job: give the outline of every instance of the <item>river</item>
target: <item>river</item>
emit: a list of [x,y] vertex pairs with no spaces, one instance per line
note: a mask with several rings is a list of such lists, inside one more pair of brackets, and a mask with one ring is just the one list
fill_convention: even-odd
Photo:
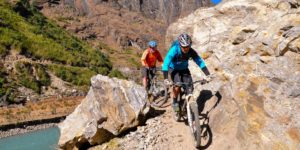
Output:
[[59,137],[59,131],[58,127],[52,127],[45,129],[39,130],[32,132],[14,136],[4,138],[0,139],[0,150],[53,150],[57,149],[57,145]]

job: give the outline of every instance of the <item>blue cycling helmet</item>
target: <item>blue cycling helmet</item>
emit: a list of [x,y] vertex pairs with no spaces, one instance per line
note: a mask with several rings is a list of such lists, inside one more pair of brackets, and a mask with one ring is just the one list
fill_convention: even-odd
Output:
[[153,48],[157,46],[157,42],[155,41],[151,41],[148,43],[149,47]]

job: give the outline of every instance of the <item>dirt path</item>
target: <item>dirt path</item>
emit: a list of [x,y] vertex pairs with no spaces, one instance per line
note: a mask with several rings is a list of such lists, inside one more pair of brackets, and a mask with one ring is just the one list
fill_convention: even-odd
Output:
[[172,115],[172,111],[170,108],[167,112],[166,116],[165,123],[167,126],[167,130],[169,137],[167,136],[169,138],[174,140],[175,141],[170,141],[169,145],[166,145],[168,149],[186,150],[190,150],[195,149],[194,147],[194,143],[189,126],[183,122],[177,122],[173,119]]
[[154,117],[147,120],[145,126],[139,126],[136,130],[129,133],[122,137],[116,138],[106,143],[96,147],[90,148],[91,150],[112,149],[118,149],[125,150],[131,149],[163,150],[194,150],[194,142],[190,133],[189,127],[183,122],[177,122],[173,119],[171,107],[169,107],[163,111],[158,110],[154,110],[151,117]]

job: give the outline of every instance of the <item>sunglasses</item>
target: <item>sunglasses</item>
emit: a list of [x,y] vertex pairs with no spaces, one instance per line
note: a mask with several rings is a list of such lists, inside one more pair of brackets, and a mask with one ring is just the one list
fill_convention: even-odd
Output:
[[186,47],[181,46],[182,48],[186,50],[190,48],[190,46],[186,46]]

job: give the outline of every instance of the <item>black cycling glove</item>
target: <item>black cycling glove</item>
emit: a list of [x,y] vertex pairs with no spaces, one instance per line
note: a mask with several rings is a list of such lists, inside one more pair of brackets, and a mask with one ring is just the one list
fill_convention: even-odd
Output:
[[210,73],[208,69],[206,68],[208,67],[204,67],[203,69],[202,67],[202,70],[206,76],[210,75]]

